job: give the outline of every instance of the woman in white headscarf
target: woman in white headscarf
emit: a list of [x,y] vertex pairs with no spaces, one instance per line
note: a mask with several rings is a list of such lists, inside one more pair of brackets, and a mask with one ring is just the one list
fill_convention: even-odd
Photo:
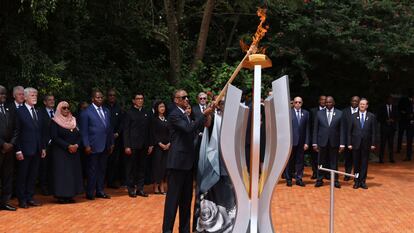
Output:
[[51,124],[51,134],[53,146],[52,148],[53,162],[53,177],[54,181],[53,183],[54,195],[60,204],[72,203],[76,202],[72,199],[83,191],[83,185],[81,165],[80,157],[78,148],[81,141],[80,133],[76,123],[76,118],[71,113],[69,103],[63,101],[58,104],[55,115]]

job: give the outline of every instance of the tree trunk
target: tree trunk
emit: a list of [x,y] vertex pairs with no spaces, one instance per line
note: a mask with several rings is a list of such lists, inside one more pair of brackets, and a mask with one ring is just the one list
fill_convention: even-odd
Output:
[[240,15],[237,15],[232,28],[226,44],[226,46],[224,54],[224,62],[227,62],[228,54],[228,50],[232,42],[235,32],[237,28],[238,23],[240,18]]
[[180,50],[179,41],[178,22],[176,16],[174,0],[164,0],[165,11],[166,11],[167,22],[169,42],[170,74],[168,80],[170,84],[175,84],[179,78],[180,74],[181,62]]
[[200,28],[200,32],[199,35],[196,49],[193,63],[192,68],[193,70],[197,67],[199,62],[203,60],[204,55],[206,46],[210,23],[211,21],[212,14],[214,7],[215,4],[215,0],[207,0],[206,6],[205,7],[203,16]]

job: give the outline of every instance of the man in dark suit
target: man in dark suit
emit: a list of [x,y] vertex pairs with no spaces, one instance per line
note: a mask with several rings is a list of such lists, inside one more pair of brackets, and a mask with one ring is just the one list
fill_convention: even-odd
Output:
[[43,101],[45,107],[40,109],[39,112],[43,121],[42,126],[43,124],[44,139],[46,143],[46,151],[48,156],[40,161],[39,172],[39,180],[41,191],[43,195],[49,195],[51,188],[50,186],[52,183],[50,175],[52,171],[52,163],[51,146],[50,125],[51,121],[54,116],[55,112],[54,108],[55,106],[55,99],[53,95],[49,94],[44,96]]
[[[352,114],[358,112],[358,107],[360,99],[360,97],[358,96],[352,96],[350,102],[350,106],[342,110],[343,114],[344,122],[344,129],[347,130],[350,123],[352,119]],[[345,168],[345,172],[349,174],[352,172],[353,162],[352,151],[348,149],[347,144],[346,142],[346,146],[343,155],[344,153],[344,157],[345,165],[344,163]],[[350,180],[350,176],[345,176],[343,181],[348,181]],[[347,137],[344,139],[347,140]]]
[[[326,103],[326,96],[324,95],[320,95],[318,101],[318,106],[310,109],[310,123],[311,135],[313,135],[314,121],[316,117],[318,111],[325,109]],[[312,169],[313,173],[312,174],[311,179],[315,179],[317,178],[318,168],[318,152],[317,152],[312,149],[310,151],[311,157],[311,161]]]
[[195,134],[200,125],[204,123],[204,115],[211,114],[212,108],[207,108],[201,116],[193,121],[185,114],[185,109],[190,104],[186,90],[177,90],[174,94],[174,100],[176,107],[172,109],[168,117],[169,127],[171,138],[171,145],[167,160],[167,169],[169,169],[168,182],[168,190],[165,202],[164,216],[163,221],[163,233],[172,233],[177,210],[179,208],[180,219],[179,230],[180,233],[190,233],[190,219],[192,192],[193,170],[196,154],[193,144]]
[[404,134],[405,133],[407,139],[407,129],[409,121],[408,120],[410,108],[410,101],[409,97],[411,93],[409,93],[413,90],[407,90],[407,91],[406,95],[402,96],[401,97],[398,103],[398,128],[397,149],[397,153],[400,153]]
[[406,158],[403,160],[406,161],[411,161],[412,157],[412,145],[414,134],[414,93],[411,98],[410,105],[410,106],[408,109],[408,118],[407,137],[407,149]]
[[120,105],[117,101],[117,93],[115,89],[112,88],[107,91],[107,100],[104,106],[109,109],[110,115],[111,127],[113,128],[114,138],[114,149],[112,154],[108,158],[107,177],[106,175],[107,181],[107,186],[110,188],[119,188],[120,184],[119,183],[120,179],[125,176],[120,172],[124,172],[124,167],[121,161],[122,159],[120,155],[123,154],[122,137],[122,124],[121,126],[122,121],[123,111]]
[[[333,96],[327,96],[326,101],[326,109],[318,112],[315,119],[314,123],[313,136],[313,149],[319,152],[319,165],[327,164],[329,160],[329,168],[333,170],[338,170],[338,153],[342,153],[345,147],[345,132],[343,120],[342,115],[342,111],[334,108],[335,102]],[[318,177],[316,182],[315,187],[319,187],[323,185],[323,179],[326,173],[318,170]],[[341,188],[340,184],[338,180],[338,175],[335,175],[335,188]]]
[[43,118],[35,108],[35,104],[37,103],[37,90],[33,88],[29,87],[24,89],[25,103],[23,106],[18,108],[16,112],[16,126],[17,132],[16,155],[18,166],[16,185],[16,191],[19,202],[19,208],[28,208],[28,206],[39,206],[41,204],[33,199],[35,191],[35,184],[37,176],[38,176],[39,164],[41,158],[45,158],[46,154],[45,145],[46,143],[43,136]]
[[292,139],[292,149],[288,163],[285,169],[285,178],[287,182],[287,186],[292,186],[292,182],[291,171],[294,171],[295,176],[296,184],[297,185],[304,187],[305,185],[302,179],[303,175],[304,167],[304,151],[308,149],[310,140],[310,135],[309,112],[302,109],[303,102],[301,97],[295,97],[293,101],[293,106],[295,106],[291,109],[292,121],[292,128],[293,134]]
[[20,86],[15,86],[13,89],[13,95],[14,101],[8,106],[13,110],[15,110],[20,107],[24,105],[25,98],[24,95],[24,87]]
[[141,93],[137,93],[132,100],[133,103],[133,107],[125,113],[124,122],[124,131],[123,133],[125,157],[125,170],[126,182],[129,196],[134,198],[138,195],[144,197],[148,197],[148,194],[144,192],[145,166],[145,159],[147,155],[151,154],[153,147],[150,143],[150,128],[151,120],[149,111],[144,109],[144,95]]
[[5,87],[0,85],[0,178],[1,188],[0,205],[0,209],[3,210],[15,211],[17,209],[9,203],[12,194],[13,184],[14,157],[14,149],[16,142],[17,137],[15,127],[15,112],[9,108],[5,106],[7,92]]
[[393,154],[393,148],[394,138],[396,127],[397,113],[395,105],[393,105],[393,99],[391,95],[386,98],[386,103],[381,106],[378,110],[378,115],[377,113],[378,121],[380,124],[380,146],[379,159],[379,163],[384,163],[384,154],[386,145],[388,145],[389,159],[390,162],[393,163],[395,162]]
[[110,114],[107,108],[102,107],[104,99],[102,92],[98,90],[94,90],[91,95],[92,101],[91,105],[80,114],[80,129],[82,137],[82,141],[87,159],[87,177],[86,198],[90,200],[95,200],[95,191],[97,198],[105,198],[109,200],[110,196],[104,192],[104,182],[108,156],[112,153],[114,145],[113,131],[110,124]]
[[366,180],[368,168],[368,163],[370,150],[375,151],[376,123],[376,119],[375,115],[367,111],[368,105],[368,99],[362,98],[359,104],[359,112],[352,114],[352,119],[348,127],[348,131],[347,135],[348,139],[348,148],[352,150],[354,162],[354,173],[358,174],[358,178],[355,178],[355,182],[353,188],[356,189],[360,187],[367,190]]

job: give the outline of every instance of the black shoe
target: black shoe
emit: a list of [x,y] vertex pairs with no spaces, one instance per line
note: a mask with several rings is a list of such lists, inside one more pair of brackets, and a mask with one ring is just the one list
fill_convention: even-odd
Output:
[[130,191],[132,192],[128,192],[128,196],[132,198],[136,198],[137,196],[136,192]]
[[349,181],[350,179],[350,177],[349,176],[345,176],[344,179],[344,181]]
[[293,186],[292,185],[292,181],[291,180],[287,180],[286,186],[287,185],[289,187]]
[[142,190],[138,190],[136,194],[137,195],[143,197],[148,197],[148,194],[146,193]]
[[6,203],[6,204],[1,205],[0,208],[2,210],[12,211],[16,211],[17,209],[17,208],[11,205]]
[[339,182],[340,181],[335,181],[334,184],[335,188],[339,188],[337,189],[341,188],[341,186]]
[[361,183],[360,186],[362,189],[368,189],[368,185],[367,187],[366,183]]
[[18,206],[20,208],[26,209],[29,208],[27,204],[23,202],[20,202]]
[[67,204],[67,203],[66,199],[62,198],[58,198],[57,201],[59,204]]
[[45,188],[42,188],[41,193],[43,196],[50,196],[50,192]]
[[316,173],[313,173],[311,177],[312,180],[317,179],[317,177]]
[[95,200],[95,197],[92,195],[86,195],[86,199],[91,200]]
[[27,205],[32,206],[36,206],[34,207],[38,206],[41,206],[42,204],[41,203],[34,200],[29,200],[31,201],[27,201]]
[[111,196],[105,193],[100,193],[102,194],[98,194],[97,193],[96,198],[111,199]]
[[354,189],[358,189],[360,186],[358,182],[355,182],[353,186]]
[[305,187],[305,183],[300,179],[298,180],[296,180],[296,185],[303,187]]
[[315,187],[319,187],[323,186],[323,181],[319,180],[315,183]]
[[68,198],[66,199],[66,203],[67,203],[71,204],[77,202],[72,198]]

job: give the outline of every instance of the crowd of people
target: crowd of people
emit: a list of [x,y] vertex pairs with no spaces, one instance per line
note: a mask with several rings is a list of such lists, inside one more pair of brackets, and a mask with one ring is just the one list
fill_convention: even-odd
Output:
[[[118,188],[124,184],[131,198],[149,196],[144,190],[146,163],[146,157],[152,156],[152,178],[154,194],[166,195],[163,228],[165,233],[172,230],[177,210],[180,207],[180,225],[185,229],[189,228],[189,219],[192,194],[193,176],[203,129],[210,126],[213,112],[220,110],[208,103],[209,96],[201,91],[197,97],[197,104],[191,106],[185,89],[174,92],[173,102],[155,101],[150,111],[144,108],[145,95],[139,92],[132,97],[132,106],[125,111],[117,101],[117,92],[112,88],[105,93],[95,89],[91,94],[91,102],[80,102],[77,113],[71,113],[75,106],[70,106],[69,101],[60,101],[55,108],[55,97],[50,94],[43,96],[43,107],[38,107],[38,92],[35,88],[18,86],[14,87],[12,92],[13,100],[7,102],[7,89],[0,85],[0,156],[1,196],[0,209],[13,211],[17,209],[9,201],[13,194],[17,197],[19,209],[42,205],[34,197],[37,183],[43,195],[53,195],[60,204],[75,203],[74,196],[84,193],[88,200],[99,198],[110,199],[110,195],[105,192],[105,187]],[[390,95],[375,113],[368,111],[368,99],[352,96],[349,107],[342,110],[336,109],[334,97],[321,95],[319,99],[319,106],[308,111],[302,108],[303,102],[302,97],[295,97],[292,101],[291,115],[293,139],[291,155],[283,176],[286,180],[287,186],[292,186],[292,179],[298,186],[305,186],[303,179],[305,160],[305,154],[310,154],[313,174],[311,178],[316,179],[315,187],[323,186],[323,180],[329,178],[329,174],[318,170],[318,165],[337,170],[339,155],[343,153],[346,172],[358,174],[353,187],[367,189],[366,179],[370,152],[376,149],[377,128],[380,128],[380,139],[379,162],[383,163],[386,146],[389,154],[389,162],[394,163],[394,134],[398,130],[397,152],[401,152],[402,136],[406,130],[407,148],[406,161],[412,160],[412,140],[414,133],[414,98],[401,98],[397,107]],[[335,188],[341,188],[339,177],[335,176]],[[344,181],[349,181],[350,177],[345,176]]]

